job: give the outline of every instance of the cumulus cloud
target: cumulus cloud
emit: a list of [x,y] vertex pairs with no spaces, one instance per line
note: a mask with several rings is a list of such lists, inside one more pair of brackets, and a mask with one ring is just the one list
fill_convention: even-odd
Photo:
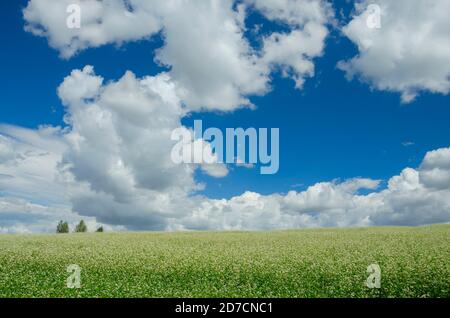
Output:
[[[12,126],[4,125],[0,125],[0,190],[5,196],[18,197],[26,199],[34,198],[37,192],[39,192],[40,199],[46,203],[59,204],[64,203],[64,193],[58,183],[58,179],[57,166],[65,146],[60,137],[60,129],[52,127],[42,127],[37,130],[33,130]],[[37,183],[41,186],[36,187]]]
[[332,15],[331,5],[323,0],[245,0],[245,2],[256,7],[260,11],[271,20],[274,20],[282,22],[292,26],[300,27],[312,21],[324,24],[328,23],[330,18]]
[[337,65],[346,72],[349,79],[356,75],[376,89],[397,92],[401,94],[402,101],[406,103],[413,101],[421,92],[428,92],[446,94],[450,91],[450,20],[447,15],[450,10],[450,2],[446,0],[414,1],[406,0],[393,1],[385,0],[379,0],[375,2],[381,8],[381,28],[369,28],[366,21],[372,13],[368,6],[374,1],[364,0],[356,4],[354,16],[350,23],[343,28],[343,32],[357,47],[359,51],[358,55],[347,61],[342,61]]
[[[136,78],[133,73],[127,72],[119,81],[103,84],[103,79],[95,74],[92,67],[88,66],[81,70],[74,70],[58,88],[59,95],[67,109],[66,122],[71,126],[63,136],[68,146],[62,157],[61,165],[73,178],[73,183],[79,186],[71,190],[71,200],[76,211],[83,215],[94,216],[101,221],[118,225],[125,223],[136,228],[164,229],[167,225],[167,218],[177,215],[178,211],[177,202],[182,206],[188,195],[201,189],[201,185],[196,183],[193,177],[194,170],[199,167],[206,173],[214,177],[225,177],[228,172],[226,167],[213,161],[209,164],[178,164],[172,160],[171,153],[175,143],[171,138],[172,132],[181,127],[181,119],[185,113],[169,74],[163,73],[153,77]],[[204,151],[211,150],[208,143],[202,141]]]
[[245,38],[241,11],[233,9],[233,1],[225,0],[218,1],[197,1],[183,2],[176,6],[171,6],[164,14],[164,33],[165,45],[157,51],[156,58],[158,62],[171,67],[171,75],[180,87],[179,94],[187,104],[194,109],[204,108],[224,111],[231,110],[237,107],[250,105],[247,95],[261,95],[267,91],[268,71],[265,65],[261,63]]
[[[29,232],[52,231],[57,219],[68,219],[74,224],[81,216],[93,224],[107,224],[112,229],[151,230],[223,230],[299,228],[312,227],[343,227],[385,225],[417,225],[450,222],[450,148],[443,148],[428,152],[418,169],[406,168],[400,174],[389,179],[383,188],[380,180],[363,178],[317,183],[302,191],[291,191],[286,194],[263,195],[253,192],[247,192],[229,199],[211,199],[195,193],[196,184],[192,180],[192,166],[185,174],[187,183],[175,184],[169,171],[181,167],[172,167],[166,171],[164,186],[146,181],[146,176],[152,178],[162,165],[153,158],[165,156],[165,150],[145,159],[149,175],[144,175],[141,181],[133,171],[135,163],[121,154],[117,147],[117,133],[94,147],[89,144],[89,136],[80,128],[79,123],[73,123],[73,128],[63,133],[54,130],[50,133],[43,128],[37,131],[26,131],[12,127],[8,127],[9,136],[2,130],[1,144],[11,146],[14,151],[5,157],[0,166],[2,175],[0,182],[4,189],[9,189],[11,195],[0,197],[0,232]],[[17,158],[35,160],[36,147],[44,152],[51,168],[42,170],[40,165],[22,165],[17,167]],[[79,117],[81,121],[88,126],[100,123],[111,116],[101,116],[90,113],[92,117]],[[104,112],[112,112],[108,104],[102,104],[102,95],[96,100],[80,107],[88,113],[90,107],[105,107]],[[4,175],[24,180],[13,181],[4,179]],[[55,201],[49,200],[52,196],[65,199]],[[117,161],[122,161],[122,165],[109,165]],[[33,193],[26,190],[39,189]],[[132,79],[137,83],[144,80]],[[97,76],[93,73],[85,76]],[[100,89],[104,93],[108,89]]]
[[[411,226],[436,223],[450,222],[450,185],[440,189],[431,188],[420,182],[419,174],[423,171],[407,168],[399,175],[391,178],[386,189],[377,191],[381,181],[376,180],[357,178],[341,182],[324,182],[316,184],[301,192],[291,191],[285,195],[281,194],[263,195],[252,192],[247,192],[240,196],[234,197],[228,200],[203,200],[192,212],[182,219],[175,222],[176,228],[191,229],[208,229],[223,230],[293,228],[374,226],[379,225],[407,225]],[[436,150],[442,153],[447,153],[450,148]],[[358,193],[363,189],[369,190],[368,194]],[[450,162],[450,156],[445,156],[446,163]]]
[[[270,88],[270,72],[281,69],[283,75],[294,79],[298,88],[302,87],[305,77],[311,77],[314,73],[313,59],[322,53],[325,38],[328,32],[326,26],[332,14],[331,8],[324,0],[285,0],[286,7],[280,8],[280,4],[273,1],[251,1],[239,2],[231,0],[180,1],[174,0],[149,1],[143,0],[112,0],[108,1],[82,0],[77,1],[81,8],[81,28],[70,29],[66,27],[66,7],[74,1],[30,0],[23,12],[27,30],[38,36],[46,37],[50,45],[60,51],[62,56],[68,58],[89,47],[96,47],[107,44],[120,44],[161,34],[165,44],[155,52],[155,61],[170,68],[169,73],[175,85],[178,95],[191,110],[210,110],[229,111],[241,107],[252,106],[248,97],[267,93]],[[260,51],[253,49],[245,35],[247,14],[251,9],[260,10],[268,19],[288,25],[289,33],[275,33],[261,39],[265,45]]]
[[[80,220],[79,216],[72,212],[70,206],[50,206],[49,203],[43,204],[39,204],[15,197],[0,197],[0,233],[13,234],[46,233],[55,232],[57,224],[59,220],[68,220],[71,229],[74,229],[75,225]],[[99,225],[94,218],[85,218],[85,221],[88,225],[91,231],[96,229]],[[112,227],[104,226],[110,229]]]
[[[34,130],[0,124],[0,233],[21,233],[44,232],[54,232],[57,222],[61,219],[67,220],[73,228],[81,217],[73,212],[69,199],[66,185],[59,170],[58,166],[66,146],[62,138],[62,132],[59,128],[51,127],[44,127]],[[84,219],[92,231],[99,225],[94,217],[88,217]],[[114,229],[119,230],[124,227],[117,227]],[[109,230],[113,227],[105,225]]]
[[289,77],[294,80],[296,88],[300,89],[303,85],[306,77],[313,77],[315,68],[311,58],[321,55],[324,47],[324,40],[328,32],[324,26],[312,24],[308,24],[304,30],[295,30],[288,34],[276,33],[269,36],[264,39],[264,51],[263,59],[267,64],[276,69],[279,68],[283,77]]
[[[90,47],[96,47],[110,43],[122,44],[123,42],[139,40],[156,34],[161,28],[161,21],[152,11],[148,11],[141,5],[136,5],[144,1],[108,1],[86,0],[62,0],[58,1],[48,0],[31,0],[22,13],[26,22],[25,29],[35,35],[48,38],[50,46],[59,50],[62,57],[68,58],[80,51]],[[67,23],[69,16],[68,7],[74,4],[78,5],[81,10],[81,28],[68,28]]]
[[246,0],[249,5],[259,11],[270,20],[281,23],[289,28],[289,32],[275,32],[263,38],[262,60],[264,64],[269,66],[273,70],[281,70],[281,74],[294,80],[296,88],[302,88],[304,82],[306,77],[312,77],[315,69],[313,59],[322,55],[324,48],[325,42],[328,32],[327,25],[332,23],[334,14],[330,4],[326,1],[314,0],[283,0],[279,1],[267,0]]
[[450,188],[450,148],[446,148],[433,151],[427,153],[422,163],[420,171],[420,181],[428,187],[438,189],[446,189]]
[[[52,207],[72,208],[79,215],[89,217],[104,223],[119,226],[125,224],[132,229],[166,229],[169,218],[177,215],[185,205],[189,195],[201,189],[203,185],[196,183],[193,177],[194,169],[201,168],[203,172],[217,178],[226,176],[228,172],[226,166],[213,160],[207,164],[177,164],[169,157],[175,142],[171,140],[172,131],[181,127],[181,119],[185,112],[169,75],[164,73],[154,77],[137,78],[129,71],[120,80],[104,84],[103,78],[95,74],[93,67],[87,66],[81,70],[75,70],[66,77],[58,89],[58,94],[66,109],[65,121],[68,126],[64,129],[53,127],[42,127],[36,130],[4,125],[0,127],[0,188],[7,197],[17,197],[32,203],[37,203]],[[196,141],[202,143],[204,153],[215,159],[209,144],[201,139]]]

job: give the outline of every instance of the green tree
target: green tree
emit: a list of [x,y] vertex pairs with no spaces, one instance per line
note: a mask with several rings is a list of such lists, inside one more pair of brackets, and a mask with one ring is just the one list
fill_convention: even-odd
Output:
[[101,226],[95,231],[97,232],[101,233],[99,232],[104,232],[104,230],[103,226]]
[[76,225],[75,232],[78,233],[83,233],[87,232],[87,227],[84,221],[85,220],[81,220],[77,226]]
[[61,220],[61,222],[60,220],[57,226],[56,232],[59,233],[69,233],[69,226],[67,222]]

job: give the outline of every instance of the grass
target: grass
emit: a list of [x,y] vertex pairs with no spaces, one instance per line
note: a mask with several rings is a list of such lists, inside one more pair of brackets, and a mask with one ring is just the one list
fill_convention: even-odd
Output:
[[[117,233],[38,235],[24,236],[0,235],[0,297],[450,297],[449,246],[450,224],[424,227],[411,228],[326,229],[265,232],[220,232],[146,233]],[[369,289],[364,285],[368,275],[365,270],[374,262],[382,268],[381,289]],[[69,264],[77,264],[82,268],[80,289],[66,288],[67,268]]]

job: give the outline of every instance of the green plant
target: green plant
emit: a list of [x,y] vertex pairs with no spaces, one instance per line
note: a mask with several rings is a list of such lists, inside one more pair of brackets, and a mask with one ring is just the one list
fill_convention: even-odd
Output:
[[[353,229],[322,229],[256,232],[187,232],[155,233],[138,232],[104,233],[100,235],[0,235],[0,297],[52,298],[69,297],[116,298],[195,297],[280,298],[347,297],[364,298],[370,297],[409,298],[425,297],[436,298],[450,298],[450,247],[449,243],[450,224],[420,227],[385,227]],[[67,289],[66,282],[70,274],[65,270],[69,264],[77,264],[81,269],[82,289]],[[369,289],[366,285],[370,273],[366,271],[370,264],[378,264],[381,270],[381,288]]]
[[78,233],[83,233],[87,232],[87,227],[84,221],[85,220],[81,220],[77,226],[76,225],[75,232]]
[[61,220],[61,222],[60,220],[57,226],[56,232],[59,233],[69,233],[69,227],[68,223]]

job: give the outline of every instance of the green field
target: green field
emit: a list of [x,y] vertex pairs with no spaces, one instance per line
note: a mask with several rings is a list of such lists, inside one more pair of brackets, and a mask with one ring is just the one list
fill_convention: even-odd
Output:
[[[28,236],[0,235],[0,297],[450,297],[450,225],[427,226],[429,227],[404,228],[330,229],[263,232],[232,232],[126,233],[70,234]],[[381,289],[370,289],[365,286],[367,266],[374,263],[381,267]],[[81,289],[66,288],[67,268],[69,264],[78,264],[81,268]]]

